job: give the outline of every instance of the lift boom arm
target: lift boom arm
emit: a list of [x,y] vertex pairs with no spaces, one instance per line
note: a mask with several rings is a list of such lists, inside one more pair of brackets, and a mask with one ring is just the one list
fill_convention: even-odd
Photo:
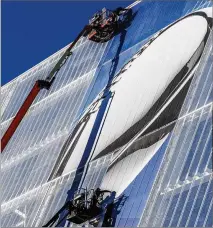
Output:
[[37,80],[34,85],[24,102],[20,108],[4,134],[1,140],[1,152],[3,152],[9,141],[15,132],[19,125],[22,120],[40,91],[40,90],[44,88],[48,90],[51,86],[58,72],[65,63],[71,54],[71,51],[77,42],[84,34],[89,28],[89,27],[90,26],[86,25],[76,38],[70,45],[66,50],[62,57],[59,60],[54,67],[45,80]]
[[[37,80],[34,85],[24,102],[20,108],[4,134],[1,140],[1,152],[3,152],[9,141],[15,132],[22,120],[42,88],[49,90],[58,72],[65,63],[71,54],[72,49],[80,38],[83,36],[95,42],[105,42],[111,39],[118,31],[119,23],[118,17],[124,12],[128,12],[132,15],[132,11],[129,9],[125,9],[120,7],[113,11],[108,11],[105,9],[101,10],[104,12],[98,13],[98,17],[94,17],[92,21],[89,25],[86,25],[73,42],[72,42],[63,55],[56,64],[45,80]],[[129,17],[128,13],[125,13],[127,18]],[[123,23],[126,21],[124,19]]]

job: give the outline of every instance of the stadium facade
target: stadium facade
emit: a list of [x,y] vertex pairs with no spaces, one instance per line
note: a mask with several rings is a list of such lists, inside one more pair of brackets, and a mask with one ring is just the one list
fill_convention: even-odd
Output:
[[[106,43],[95,43],[83,37],[77,44],[67,62],[59,72],[50,90],[42,90],[18,128],[1,157],[1,227],[42,226],[62,207],[69,196],[70,189],[78,183],[86,189],[99,188],[117,192],[112,214],[112,226],[172,227],[211,227],[213,223],[212,219],[213,207],[212,196],[213,192],[212,169],[212,59],[212,1],[182,1],[139,1],[132,4],[133,18],[128,28]],[[5,132],[36,80],[45,78],[65,51],[66,47],[2,87],[2,134]],[[63,226],[73,226],[67,221]]]

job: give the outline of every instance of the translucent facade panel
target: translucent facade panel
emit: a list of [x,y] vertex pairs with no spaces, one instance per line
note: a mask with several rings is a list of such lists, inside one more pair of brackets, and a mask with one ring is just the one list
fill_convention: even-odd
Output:
[[[85,41],[82,45],[78,46],[74,49],[72,54],[65,64],[58,73],[53,85],[49,91],[42,90],[34,102],[34,104],[50,95],[61,88],[75,81],[96,68],[97,67],[107,45],[108,44],[99,44],[89,41]],[[36,80],[41,79],[45,79],[48,75],[48,74],[57,62],[63,53],[64,49],[55,56],[54,55],[46,60],[44,64],[39,64],[39,66],[34,68],[27,74],[19,78],[12,82],[17,84],[15,88],[10,96],[10,100],[7,103],[7,108],[1,117],[3,121],[13,117],[33,86]],[[3,89],[3,99],[5,94],[7,94],[8,89]]]
[[104,178],[105,173],[106,173],[110,163],[111,163],[112,157],[113,159],[113,154],[110,154],[106,156],[96,160],[90,164],[89,165],[87,175],[86,175],[84,180],[82,184],[82,188],[93,189],[95,189],[100,186],[101,183],[103,178]]
[[186,1],[186,3],[183,13],[186,14],[190,13],[192,11],[198,10],[204,8],[211,6],[212,6],[212,5],[211,1],[205,0],[201,0],[197,1]]
[[[30,219],[34,219],[35,208],[37,209],[46,195],[49,185],[46,185],[41,188],[35,189],[34,190],[22,195],[22,196],[15,199],[6,203],[1,205],[1,216],[2,226],[9,227],[18,225],[14,222],[14,218],[16,218],[19,214],[19,219],[27,225],[28,221],[26,220]],[[20,216],[21,212],[24,216]]]
[[155,227],[179,227],[212,226],[212,217],[209,213],[212,207],[212,200],[209,198],[212,193],[212,114],[212,101],[208,102],[210,94],[212,94],[212,88],[211,84],[212,74],[212,36],[210,35],[198,68],[193,79],[179,118],[171,137],[161,169],[156,179],[151,192],[149,198],[146,208],[141,218],[140,225],[144,227],[148,226]]
[[[181,112],[180,116],[183,116],[188,113],[192,112],[197,109],[202,108],[202,106],[210,104],[212,101],[212,67],[213,61],[212,40],[212,32],[211,32],[205,48],[197,70],[195,74],[194,79],[191,84],[189,91]],[[192,98],[196,97],[196,99]]]
[[2,202],[4,202],[14,198],[34,188],[43,184],[47,181],[53,166],[58,153],[63,145],[67,135],[64,135],[50,142],[45,145],[31,151],[13,160],[3,166],[1,170],[2,178],[2,184],[4,187],[1,192],[1,198]]
[[[75,175],[76,171],[72,171],[74,172],[69,173],[41,186],[28,191],[20,196],[6,202],[2,204],[1,209],[1,220],[2,226],[8,227],[15,226],[31,226],[41,226],[47,222],[64,204],[66,200],[68,190],[69,190],[73,182]],[[91,188],[99,185],[110,162],[113,155],[109,155],[104,157],[89,164],[89,170],[88,175],[85,180],[85,183],[89,181]],[[94,178],[94,170],[99,171],[99,175]]]
[[[118,202],[116,207],[118,208],[117,212],[115,216],[116,221],[115,222],[115,226],[122,227],[134,227],[138,225],[142,211],[143,211],[146,204],[147,198],[152,185],[156,174],[158,170],[168,142],[169,138],[166,139],[166,140],[150,161],[141,171],[128,187],[125,190],[122,194],[117,200]],[[123,177],[122,181],[125,182],[128,177],[129,172],[134,172],[134,166],[133,168],[130,161],[126,168],[126,172],[123,172]],[[120,182],[121,186],[122,184],[121,180]],[[137,162],[142,162],[141,160]],[[152,137],[152,134],[149,135]]]
[[2,97],[6,96],[11,89],[13,87],[13,91],[10,97],[9,101],[7,101],[7,109],[2,114],[2,121],[6,120],[13,117],[31,89],[37,79],[41,79],[45,78],[46,74],[46,73],[50,72],[59,57],[63,54],[64,50],[63,50],[59,52],[59,56],[58,54],[56,54],[37,65],[23,74],[7,84],[2,88]]
[[[25,150],[34,148],[41,144],[46,140],[49,140],[53,137],[57,137],[61,132],[71,130],[78,116],[77,115],[86,93],[91,81],[92,73],[90,73],[83,78],[79,80],[75,83],[73,83],[59,91],[47,99],[42,101],[38,103],[34,106],[30,108],[27,116],[23,120],[19,126],[12,139],[6,148],[4,153],[2,157],[2,163],[25,152]],[[18,147],[14,145],[19,145]]]

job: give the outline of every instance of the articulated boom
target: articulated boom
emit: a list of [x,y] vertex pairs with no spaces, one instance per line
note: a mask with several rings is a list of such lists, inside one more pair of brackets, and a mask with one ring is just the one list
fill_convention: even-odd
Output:
[[90,21],[89,25],[86,25],[73,42],[72,42],[63,55],[56,64],[55,66],[45,80],[40,80],[36,81],[30,92],[14,118],[10,124],[8,128],[4,134],[1,140],[1,152],[3,152],[9,141],[15,132],[25,115],[36,98],[39,93],[41,89],[45,89],[49,90],[57,74],[63,65],[64,65],[71,54],[71,51],[81,37],[83,36],[95,42],[105,42],[109,40],[117,33],[118,33],[118,29],[121,23],[119,16],[128,9],[118,8],[114,11],[109,11],[104,8],[101,12],[96,13]]

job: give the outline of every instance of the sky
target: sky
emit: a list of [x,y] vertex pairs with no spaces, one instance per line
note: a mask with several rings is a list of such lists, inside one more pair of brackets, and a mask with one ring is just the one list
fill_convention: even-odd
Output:
[[98,1],[19,1],[2,1],[2,13],[1,17],[2,21],[2,61],[1,65],[2,71],[1,84],[3,85],[43,60],[52,54],[59,50],[72,41],[73,41],[92,15],[97,11],[105,7],[109,9],[114,9],[119,6],[127,6],[134,1],[103,1]]

